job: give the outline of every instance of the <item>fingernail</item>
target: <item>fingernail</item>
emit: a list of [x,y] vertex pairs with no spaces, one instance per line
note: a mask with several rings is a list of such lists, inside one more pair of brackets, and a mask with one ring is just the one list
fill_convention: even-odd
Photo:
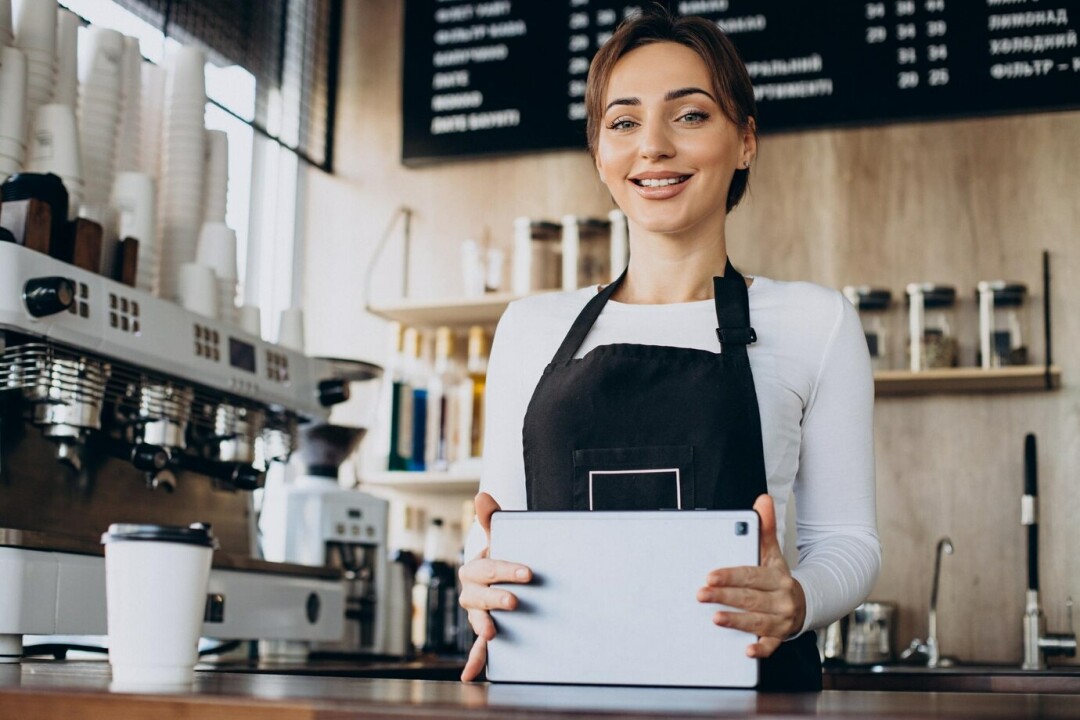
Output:
[[506,608],[510,608],[512,604],[512,600],[510,596],[504,596],[501,601],[502,605]]
[[529,575],[529,570],[522,568],[520,568],[515,571],[515,579],[524,581],[528,579]]

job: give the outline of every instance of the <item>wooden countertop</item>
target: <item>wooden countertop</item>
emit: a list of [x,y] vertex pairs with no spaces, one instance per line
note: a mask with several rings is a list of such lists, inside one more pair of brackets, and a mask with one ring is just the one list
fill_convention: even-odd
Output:
[[0,719],[25,720],[72,717],[88,720],[249,720],[349,720],[356,718],[493,718],[523,720],[558,717],[649,718],[751,717],[888,718],[1076,718],[1076,697],[1057,695],[828,691],[818,694],[760,694],[750,691],[467,684],[450,681],[350,678],[199,671],[193,688],[159,694],[134,694],[111,689],[108,666],[105,662],[37,661],[14,665],[0,665]]

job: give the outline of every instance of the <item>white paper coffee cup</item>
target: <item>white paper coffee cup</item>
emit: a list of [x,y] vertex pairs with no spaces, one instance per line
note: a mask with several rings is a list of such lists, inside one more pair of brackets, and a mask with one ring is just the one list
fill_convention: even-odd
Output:
[[105,548],[109,658],[114,683],[124,687],[186,685],[194,680],[194,666],[198,659],[198,643],[202,628],[213,551],[217,544],[208,525],[196,524],[185,528],[155,525],[112,524],[102,538]]

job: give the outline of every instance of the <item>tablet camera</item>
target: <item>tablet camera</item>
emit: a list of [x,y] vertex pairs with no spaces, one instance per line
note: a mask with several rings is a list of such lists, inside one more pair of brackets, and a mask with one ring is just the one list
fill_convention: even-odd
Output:
[[748,523],[739,521],[735,523],[735,535],[740,536],[744,536],[748,534]]

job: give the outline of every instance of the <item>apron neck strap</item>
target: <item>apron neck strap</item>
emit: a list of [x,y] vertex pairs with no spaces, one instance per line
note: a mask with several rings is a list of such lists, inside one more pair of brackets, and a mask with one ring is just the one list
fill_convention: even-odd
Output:
[[[756,341],[757,337],[749,322],[749,303],[745,279],[727,259],[724,276],[713,278],[718,327],[716,332],[722,347],[722,352],[746,355],[746,345]],[[593,297],[580,312],[552,360],[553,363],[563,363],[572,360],[608,301],[625,279],[627,271],[625,269],[622,274]]]
[[750,325],[748,292],[744,277],[736,270],[728,259],[726,265],[724,277],[713,277],[716,312],[718,322],[717,335],[722,347],[722,352],[742,355],[746,355],[746,346],[757,340],[756,332]]

